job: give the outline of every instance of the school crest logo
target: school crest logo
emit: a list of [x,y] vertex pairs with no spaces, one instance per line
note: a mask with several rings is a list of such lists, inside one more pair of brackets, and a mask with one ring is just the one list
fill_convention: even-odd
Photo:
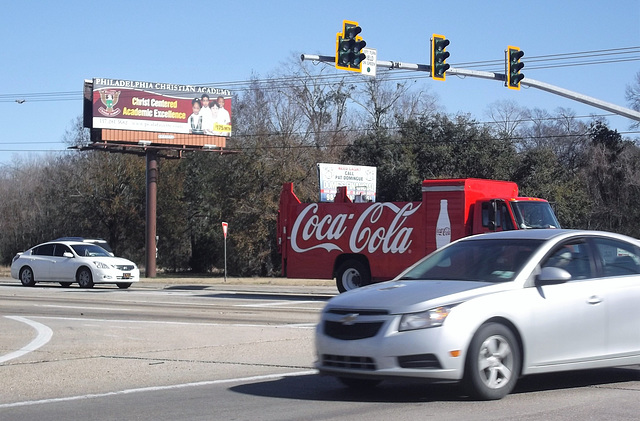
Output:
[[114,108],[118,102],[121,91],[115,90],[100,90],[100,95],[101,101],[104,106],[99,107],[98,111],[103,115],[107,117],[114,117],[120,114],[121,110],[120,108]]

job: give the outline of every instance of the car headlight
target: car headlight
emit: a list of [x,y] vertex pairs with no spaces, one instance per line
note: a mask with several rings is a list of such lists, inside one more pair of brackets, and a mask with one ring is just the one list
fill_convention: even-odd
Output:
[[104,269],[110,269],[110,266],[102,262],[96,261],[92,262],[95,264],[97,268]]
[[404,314],[400,320],[399,331],[404,331],[428,328],[437,327],[442,325],[449,314],[454,305],[449,306],[443,306],[417,313]]

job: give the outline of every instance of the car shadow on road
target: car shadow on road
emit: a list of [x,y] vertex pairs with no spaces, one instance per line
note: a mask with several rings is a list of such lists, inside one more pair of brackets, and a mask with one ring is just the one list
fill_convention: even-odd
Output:
[[317,375],[307,375],[305,376],[286,377],[276,380],[241,385],[229,388],[235,392],[255,396],[300,400],[342,402],[395,402],[399,403],[459,400],[459,387],[449,384],[443,385],[416,383],[383,382],[375,388],[357,389],[347,388],[334,378]]
[[[374,388],[360,389],[347,388],[334,378],[317,375],[286,377],[276,380],[245,384],[229,388],[238,393],[256,396],[288,399],[322,401],[357,402],[413,403],[443,401],[469,401],[461,386],[454,384],[438,384],[413,381],[386,381]],[[544,374],[528,376],[519,380],[512,394],[520,394],[586,387],[631,388],[640,391],[640,367],[634,367],[598,369],[594,370]]]

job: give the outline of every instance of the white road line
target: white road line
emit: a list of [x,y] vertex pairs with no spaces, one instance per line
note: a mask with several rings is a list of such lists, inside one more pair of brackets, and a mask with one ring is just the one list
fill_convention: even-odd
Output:
[[27,345],[19,350],[0,357],[0,364],[13,359],[17,358],[34,351],[45,345],[45,344],[49,342],[53,335],[53,331],[48,326],[19,316],[3,316],[9,319],[15,320],[27,324],[32,327],[37,331],[37,335],[35,339]]
[[262,307],[281,306],[302,304],[317,303],[316,301],[279,301],[275,302],[256,304],[237,304],[233,306],[240,307],[258,307],[256,308]]
[[39,305],[38,303],[37,307],[57,308],[72,309],[88,310],[111,311],[131,311],[131,309],[116,308],[102,307],[85,307],[79,306],[57,305]]
[[29,401],[18,402],[5,404],[0,404],[0,409],[25,406],[73,401],[78,400],[90,399],[128,394],[160,391],[173,390],[191,387],[207,386],[230,383],[240,383],[260,381],[276,379],[288,377],[312,375],[317,373],[316,369],[282,374],[275,374],[237,378],[197,382],[173,385],[146,387],[110,392],[90,394],[75,396]]
[[[87,322],[98,322],[114,324],[150,324],[173,325],[205,326],[228,327],[246,327],[269,328],[299,328],[305,324],[284,324],[272,325],[268,324],[218,323],[184,322],[145,320],[108,319],[86,318],[59,317],[49,316],[31,316],[32,318],[54,320],[76,321]],[[315,324],[309,323],[307,327],[315,327]]]

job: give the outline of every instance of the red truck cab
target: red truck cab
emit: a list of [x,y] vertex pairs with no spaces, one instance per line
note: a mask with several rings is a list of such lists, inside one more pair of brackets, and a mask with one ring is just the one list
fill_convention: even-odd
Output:
[[292,278],[336,279],[337,288],[341,292],[374,282],[392,279],[403,270],[431,252],[461,237],[487,232],[518,229],[543,228],[560,228],[555,215],[546,199],[518,197],[518,185],[512,182],[469,178],[461,179],[424,180],[422,184],[422,202],[384,202],[354,203],[346,196],[346,188],[338,188],[334,202],[314,203],[301,203],[293,191],[293,183],[285,183],[281,192],[278,216],[278,250],[282,257],[282,274]]

